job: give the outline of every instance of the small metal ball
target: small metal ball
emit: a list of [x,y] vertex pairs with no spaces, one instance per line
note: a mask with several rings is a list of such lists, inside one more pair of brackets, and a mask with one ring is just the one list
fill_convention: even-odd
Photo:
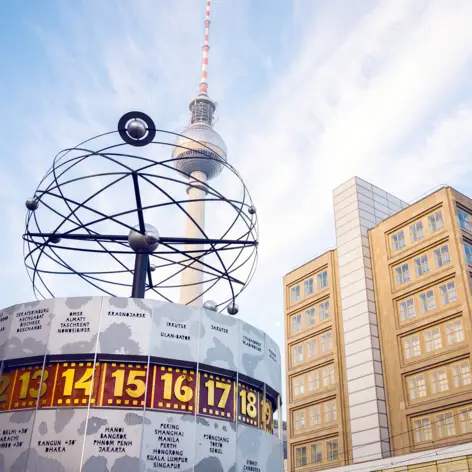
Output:
[[35,211],[38,208],[39,204],[37,200],[33,199],[27,199],[25,203],[26,208],[31,211]]
[[144,235],[139,232],[139,225],[135,226],[133,230],[131,230],[128,236],[128,242],[131,248],[136,252],[140,252],[151,253],[158,247],[159,243],[159,233],[157,229],[151,225],[145,224],[145,233]]
[[145,123],[143,121],[134,119],[136,120],[133,120],[127,125],[126,130],[128,135],[132,138],[138,140],[142,139],[146,134],[147,131]]
[[227,307],[227,311],[229,315],[236,315],[239,311],[239,307],[236,303],[232,303]]
[[249,211],[247,212],[251,215],[254,215],[256,212],[256,210],[254,206],[250,206],[247,211]]
[[61,238],[54,235],[52,235],[51,237],[50,235],[49,241],[54,244],[59,244],[57,243],[61,242]]
[[156,266],[153,264],[151,264],[150,267],[149,266],[151,272],[154,272],[156,270]]
[[207,310],[214,311],[216,312],[217,310],[217,306],[216,302],[211,300],[207,300],[203,305],[203,308]]

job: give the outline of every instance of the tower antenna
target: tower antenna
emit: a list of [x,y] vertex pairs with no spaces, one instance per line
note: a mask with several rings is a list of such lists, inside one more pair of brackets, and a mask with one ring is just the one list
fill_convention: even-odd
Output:
[[209,41],[209,30],[210,24],[211,4],[211,0],[207,0],[206,7],[205,31],[204,38],[204,42],[202,50],[202,65],[200,87],[200,94],[208,95],[208,85],[207,81],[208,73],[208,63]]

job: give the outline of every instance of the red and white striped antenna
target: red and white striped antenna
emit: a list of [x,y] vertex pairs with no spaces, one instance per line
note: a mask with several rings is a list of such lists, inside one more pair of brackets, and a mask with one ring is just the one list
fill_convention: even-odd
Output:
[[209,30],[210,22],[211,4],[211,0],[207,0],[206,5],[206,10],[205,29],[203,49],[202,56],[202,66],[200,86],[200,93],[207,95],[208,91],[207,75],[208,63],[209,41]]

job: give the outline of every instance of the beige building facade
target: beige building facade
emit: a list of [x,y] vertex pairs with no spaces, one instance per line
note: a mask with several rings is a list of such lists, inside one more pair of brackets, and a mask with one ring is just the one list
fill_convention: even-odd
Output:
[[[288,469],[294,472],[369,464],[370,470],[386,470],[385,462],[412,461],[405,470],[424,462],[414,455],[422,451],[435,451],[459,444],[472,445],[472,388],[470,368],[471,333],[472,201],[447,186],[411,205],[356,177],[335,189],[333,197],[337,248],[310,261],[284,276],[284,301],[287,369],[286,386]],[[455,448],[451,455],[461,460]],[[443,460],[450,460],[448,453],[444,451]]]

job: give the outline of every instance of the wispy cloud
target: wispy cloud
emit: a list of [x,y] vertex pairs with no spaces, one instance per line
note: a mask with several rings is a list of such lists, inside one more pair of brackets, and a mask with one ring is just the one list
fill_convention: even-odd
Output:
[[[472,3],[466,0],[436,1],[370,1],[362,2],[293,0],[267,13],[265,2],[215,2],[211,41],[210,92],[219,102],[218,129],[229,145],[229,159],[241,173],[257,205],[261,226],[260,266],[254,282],[241,300],[241,316],[269,332],[281,345],[283,340],[282,274],[334,243],[331,189],[356,174],[407,200],[445,182],[471,193],[469,164],[471,147],[472,99],[469,85],[472,72]],[[0,215],[12,222],[4,239],[3,263],[19,267],[18,237],[22,231],[20,214],[23,202],[47,168],[55,152],[98,133],[115,128],[117,119],[129,109],[141,109],[151,114],[160,126],[173,130],[181,129],[187,121],[187,104],[198,83],[203,1],[185,0],[162,2],[139,0],[131,8],[125,3],[88,1],[64,4],[58,1],[59,14],[54,26],[32,23],[48,58],[41,70],[32,69],[34,87],[22,90],[24,99],[35,105],[25,109],[18,97],[18,109],[29,111],[21,117],[28,139],[7,148],[16,165],[3,169],[7,182],[1,191],[4,205]],[[19,270],[6,284],[12,284],[4,302],[15,302],[27,297],[28,289],[12,290],[16,286],[27,286],[26,278]]]

